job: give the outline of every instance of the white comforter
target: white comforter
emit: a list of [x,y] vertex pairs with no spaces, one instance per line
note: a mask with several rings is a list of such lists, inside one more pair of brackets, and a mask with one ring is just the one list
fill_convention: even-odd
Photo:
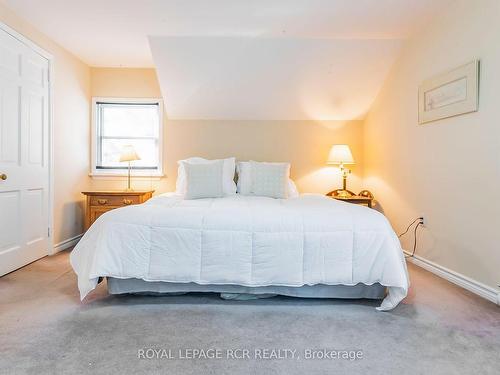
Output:
[[101,216],[85,234],[71,254],[71,264],[78,276],[78,285],[82,300],[96,285],[99,277],[136,278],[148,281],[191,282],[202,284],[234,284],[248,286],[297,286],[321,284],[340,284],[347,285],[379,283],[388,287],[388,294],[378,310],[392,310],[407,294],[409,283],[404,257],[397,237],[385,217],[375,210],[317,195],[307,195],[285,200],[237,195],[215,199],[183,200],[175,195],[168,194],[152,198],[145,204],[117,209]]

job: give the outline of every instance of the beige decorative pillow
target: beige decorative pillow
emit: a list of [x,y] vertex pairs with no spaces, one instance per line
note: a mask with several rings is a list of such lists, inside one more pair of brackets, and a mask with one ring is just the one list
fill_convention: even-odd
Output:
[[287,191],[289,175],[290,165],[289,163],[270,163],[250,161],[252,181],[251,190],[252,194],[256,195],[282,199],[287,198]]
[[[238,176],[237,185],[237,192],[242,195],[251,195],[252,185],[251,165],[249,161],[241,161],[237,163],[236,168]],[[299,193],[297,187],[292,179],[288,178],[287,189],[287,193],[286,191],[287,198],[295,198],[299,196]],[[280,164],[290,164],[288,163],[277,163]],[[275,164],[273,163],[265,163],[268,164]]]
[[222,160],[224,164],[223,167],[223,171],[222,182],[224,195],[232,195],[236,193],[236,185],[234,180],[235,174],[235,158],[233,157],[222,159],[211,160],[198,157],[193,157],[178,161],[178,174],[176,184],[176,192],[180,195],[184,196],[186,189],[186,174],[184,168],[184,163],[197,164],[201,164],[214,161]]
[[222,180],[224,160],[218,160],[200,164],[192,164],[188,162],[182,162],[186,173],[186,188],[185,199],[214,198],[222,197],[224,194]]

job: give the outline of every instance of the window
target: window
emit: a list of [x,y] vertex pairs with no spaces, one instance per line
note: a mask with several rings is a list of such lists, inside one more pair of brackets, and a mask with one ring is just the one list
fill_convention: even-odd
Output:
[[93,127],[92,162],[92,175],[126,175],[129,163],[119,161],[123,147],[127,145],[133,146],[141,160],[131,162],[131,167],[133,175],[152,176],[162,176],[162,104],[160,99],[127,99],[93,98]]

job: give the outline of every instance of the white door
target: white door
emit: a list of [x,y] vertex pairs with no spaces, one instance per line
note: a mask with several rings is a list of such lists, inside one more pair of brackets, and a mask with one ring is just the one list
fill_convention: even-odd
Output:
[[48,60],[0,28],[0,276],[25,265],[48,254],[49,150],[49,93]]

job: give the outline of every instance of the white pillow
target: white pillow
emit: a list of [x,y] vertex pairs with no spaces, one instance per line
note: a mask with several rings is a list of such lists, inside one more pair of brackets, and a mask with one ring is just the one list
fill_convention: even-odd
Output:
[[223,190],[222,181],[224,160],[216,160],[216,161],[199,164],[197,163],[193,164],[187,162],[183,162],[184,169],[186,177],[186,192],[184,198],[187,199],[212,198],[218,198],[223,196]]
[[[251,167],[250,162],[238,162],[237,165],[238,180],[237,183],[237,192],[242,195],[251,195],[252,185]],[[287,198],[295,198],[299,196],[298,190],[295,184],[292,179],[288,178],[287,187]]]
[[287,198],[287,185],[290,167],[289,163],[266,163],[251,161],[250,160],[252,181],[251,188],[251,194],[256,195],[282,199]]
[[186,176],[185,169],[183,163],[198,164],[209,163],[213,161],[223,161],[222,186],[224,195],[232,195],[236,193],[236,185],[234,181],[235,171],[235,158],[233,157],[224,159],[210,160],[198,157],[194,157],[178,161],[178,174],[176,184],[176,193],[183,196],[185,195],[187,186],[186,185]]

